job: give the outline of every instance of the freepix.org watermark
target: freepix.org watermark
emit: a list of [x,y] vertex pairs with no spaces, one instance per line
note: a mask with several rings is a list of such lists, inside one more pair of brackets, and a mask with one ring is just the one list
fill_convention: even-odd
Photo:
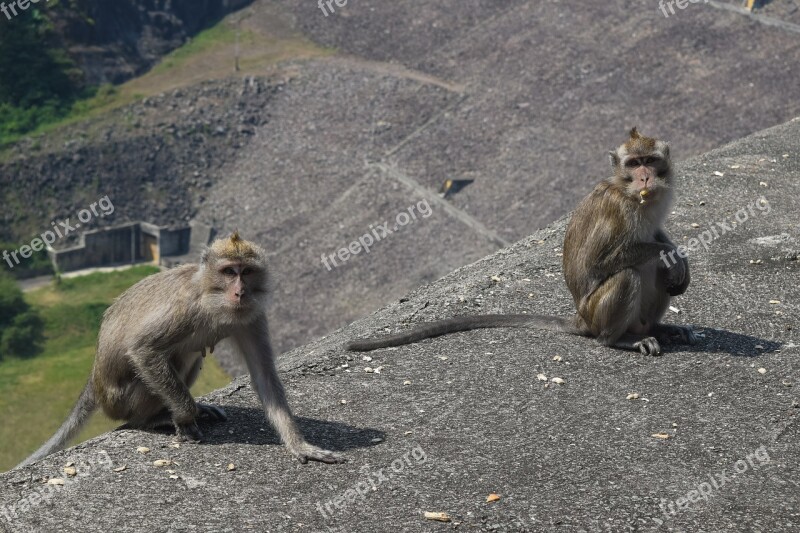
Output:
[[[700,3],[701,0],[663,0],[659,0],[659,8],[665,17],[669,17],[671,13],[673,16],[676,12],[673,6],[675,6],[681,10],[685,9],[690,4]],[[708,0],[702,0],[704,3],[708,3]],[[667,9],[669,9],[669,14],[667,10]]]
[[392,461],[389,468],[383,468],[367,473],[364,477],[342,493],[326,502],[316,502],[316,509],[326,521],[333,515],[336,510],[342,510],[360,498],[363,503],[368,494],[377,490],[379,486],[405,471],[406,467],[412,467],[427,461],[427,456],[422,446],[418,446],[408,451],[402,456]]
[[751,217],[755,217],[756,210],[760,211],[762,215],[766,215],[771,211],[771,207],[766,198],[762,196],[752,203],[745,207],[738,210],[733,217],[736,222],[731,222],[725,221],[712,224],[710,228],[702,232],[696,237],[689,239],[686,246],[682,245],[678,245],[675,249],[667,253],[662,250],[660,253],[660,258],[664,263],[668,267],[677,263],[676,254],[681,258],[686,258],[690,252],[695,252],[702,246],[706,252],[709,251],[709,246],[712,242],[728,232],[736,228],[736,223],[741,225]]
[[[10,20],[14,17],[20,15],[18,14],[25,11],[33,4],[37,4],[44,0],[40,0],[15,0],[7,4],[4,2],[0,2],[0,11]],[[45,0],[43,1],[49,4],[50,0]]]
[[36,487],[24,497],[14,502],[6,502],[0,506],[0,525],[4,521],[11,524],[22,516],[34,510],[38,506],[47,503],[55,494],[76,484],[81,480],[91,475],[93,471],[100,469],[110,469],[114,463],[106,451],[100,450],[96,456],[77,463],[67,463],[73,467],[72,475],[66,475],[62,478],[51,478],[49,482]]
[[33,239],[29,245],[23,245],[19,249],[12,251],[3,250],[2,257],[11,269],[20,264],[20,258],[28,259],[36,252],[43,250],[47,246],[51,245],[57,240],[65,237],[96,217],[104,217],[113,213],[115,209],[107,194],[106,196],[93,203],[86,209],[82,209],[77,216],[79,221],[71,225],[69,217],[63,221],[51,222],[53,229],[45,231],[38,237]]
[[329,271],[338,266],[337,257],[341,263],[347,262],[352,255],[357,255],[363,251],[368,254],[372,246],[401,228],[417,220],[417,210],[423,219],[431,216],[432,210],[426,199],[410,206],[396,215],[394,228],[390,228],[390,222],[385,220],[383,224],[371,224],[367,233],[352,242],[346,247],[340,248],[337,252],[328,255],[322,254],[322,262]]
[[733,464],[731,469],[708,475],[708,481],[699,482],[695,488],[689,491],[684,495],[673,500],[662,499],[660,506],[663,516],[666,520],[675,516],[679,511],[688,510],[691,505],[701,502],[705,502],[714,497],[724,486],[737,480],[737,476],[741,476],[749,470],[756,470],[771,460],[766,446],[762,445],[753,452],[748,454],[745,459],[740,459]]
[[348,0],[318,0],[318,6],[325,16],[328,17],[328,11],[335,14],[334,4],[341,8],[346,6]]

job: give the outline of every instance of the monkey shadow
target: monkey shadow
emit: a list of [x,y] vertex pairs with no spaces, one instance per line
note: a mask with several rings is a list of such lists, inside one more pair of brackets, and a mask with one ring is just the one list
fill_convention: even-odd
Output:
[[[205,436],[200,445],[230,444],[281,445],[282,443],[276,431],[265,417],[263,410],[255,408],[226,405],[222,407],[229,418],[225,421],[213,421],[204,417],[198,418],[198,425]],[[329,450],[341,452],[357,448],[374,447],[385,439],[385,432],[370,428],[359,428],[338,422],[326,421],[303,417],[295,417],[298,427],[309,443]],[[167,435],[174,434],[174,426],[165,426],[143,431]]]
[[782,343],[757,337],[714,328],[695,326],[695,330],[702,330],[702,335],[696,345],[686,345],[675,342],[667,345],[675,351],[680,351],[692,353],[726,353],[735,357],[757,357],[777,351],[781,347]]

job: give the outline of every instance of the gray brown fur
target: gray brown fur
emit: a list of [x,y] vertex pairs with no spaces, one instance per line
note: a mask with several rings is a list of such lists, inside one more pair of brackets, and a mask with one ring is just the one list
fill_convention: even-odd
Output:
[[171,422],[180,440],[200,441],[203,437],[196,420],[202,415],[218,420],[227,419],[224,411],[217,407],[196,403],[189,390],[199,375],[205,350],[230,336],[248,365],[254,390],[258,394],[268,418],[291,453],[302,462],[313,460],[331,463],[343,461],[339,455],[307,443],[294,421],[275,367],[265,310],[268,280],[264,250],[234,234],[230,237],[216,241],[204,254],[200,264],[187,265],[153,275],[136,284],[120,296],[105,313],[98,337],[96,357],[89,382],[67,420],[52,438],[22,464],[28,464],[62,448],[77,432],[98,406],[112,419],[127,421],[126,427],[147,429]]
[[669,268],[660,260],[661,252],[668,254],[675,249],[662,226],[672,202],[673,175],[668,146],[665,142],[643,136],[633,127],[627,141],[609,155],[614,175],[599,183],[575,210],[566,231],[563,250],[563,267],[566,284],[573,297],[577,312],[571,319],[533,315],[486,315],[459,317],[421,325],[409,331],[381,338],[356,340],[345,346],[349,350],[366,351],[416,342],[423,339],[460,331],[496,327],[530,327],[593,337],[605,345],[634,350],[651,355],[661,355],[660,341],[676,338],[691,345],[697,340],[691,328],[660,324],[672,296],[684,293],[690,281],[688,262],[674,253],[677,262]]

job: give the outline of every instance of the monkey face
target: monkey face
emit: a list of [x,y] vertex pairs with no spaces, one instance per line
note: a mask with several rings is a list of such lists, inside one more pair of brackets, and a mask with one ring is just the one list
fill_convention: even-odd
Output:
[[659,155],[646,155],[642,156],[633,155],[627,156],[623,159],[623,180],[629,193],[635,197],[648,198],[657,193],[659,189],[667,185],[668,166],[664,160]]
[[610,152],[610,160],[614,170],[614,183],[629,197],[643,203],[655,199],[665,189],[669,188],[672,175],[671,165],[669,157],[669,146],[664,142],[653,138],[642,136],[635,128],[630,131],[630,139],[623,144],[615,151]]
[[247,262],[224,261],[217,265],[217,286],[221,289],[222,297],[221,304],[234,312],[248,311],[260,306],[262,298],[264,281],[262,272],[260,268]]

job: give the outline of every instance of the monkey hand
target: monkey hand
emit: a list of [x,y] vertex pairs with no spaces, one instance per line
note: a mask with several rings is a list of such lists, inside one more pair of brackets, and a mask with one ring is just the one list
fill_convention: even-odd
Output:
[[687,273],[686,264],[680,260],[666,267],[662,266],[660,268],[668,294],[675,296],[682,294],[685,290],[687,285],[686,281]]
[[310,460],[331,464],[342,463],[346,461],[345,457],[340,454],[310,444],[306,442],[302,443],[288,449],[292,454],[300,463],[305,464]]
[[227,421],[227,416],[225,412],[222,408],[209,404],[197,403],[198,415],[202,418],[206,418],[216,422],[223,421]]
[[195,420],[187,423],[175,423],[176,433],[176,440],[179,442],[192,442],[197,443],[203,440],[204,436]]

